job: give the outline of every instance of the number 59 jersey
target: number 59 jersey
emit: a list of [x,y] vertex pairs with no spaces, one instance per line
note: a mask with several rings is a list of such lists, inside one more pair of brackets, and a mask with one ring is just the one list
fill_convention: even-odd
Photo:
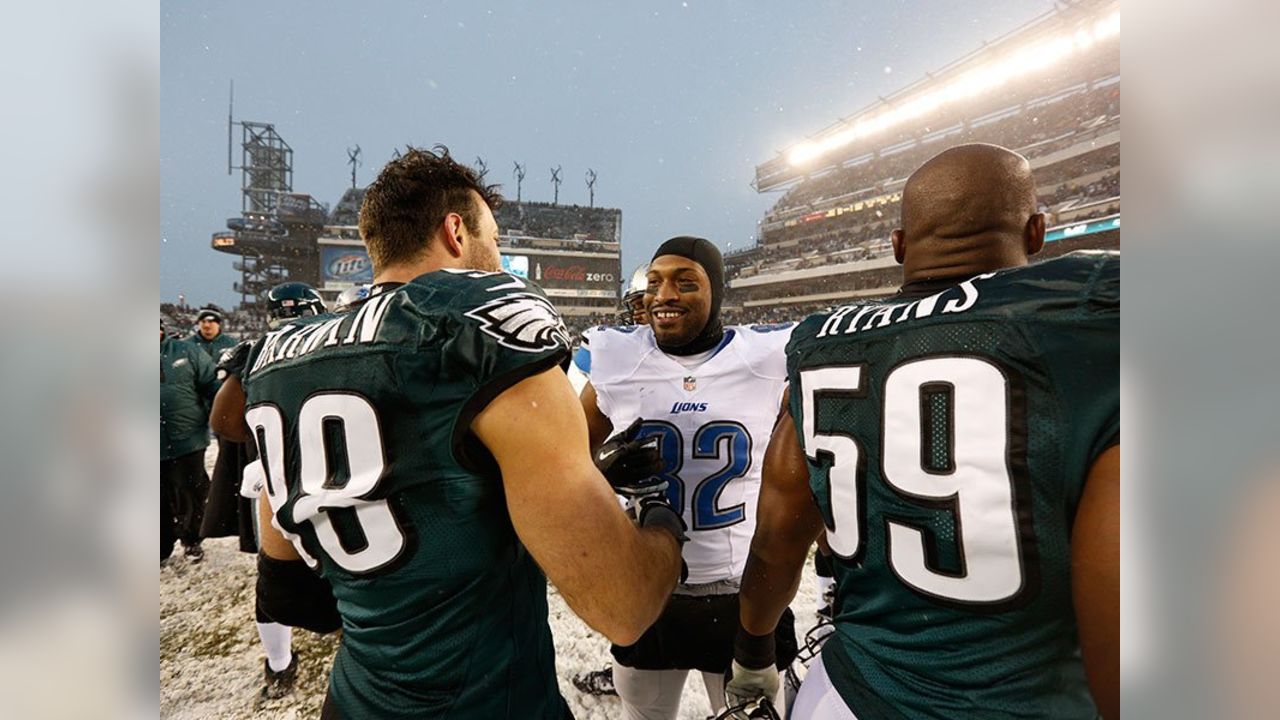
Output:
[[616,430],[627,427],[637,418],[643,418],[641,436],[658,435],[671,505],[681,511],[689,530],[683,556],[689,571],[687,584],[701,584],[741,578],[756,522],[756,508],[764,453],[779,413],[785,382],[785,345],[793,324],[727,328],[721,345],[697,366],[688,367],[659,349],[650,327],[598,328],[587,332],[583,342],[590,352],[589,374],[600,411],[607,416]]
[[788,349],[791,412],[808,461],[811,485],[837,563],[836,630],[822,652],[833,685],[859,717],[1001,718],[1016,717],[1093,718],[1095,713],[1081,666],[1071,595],[1070,532],[1087,473],[1094,460],[1119,439],[1119,256],[1115,253],[1075,253],[1043,263],[986,274],[952,285],[813,315],[796,329]]
[[567,711],[557,689],[552,640],[547,621],[546,580],[513,530],[497,465],[468,427],[489,401],[520,380],[554,366],[568,355],[567,335],[557,313],[538,288],[504,273],[437,271],[368,298],[355,311],[294,321],[259,341],[248,361],[246,418],[263,460],[274,523],[332,584],[345,630],[330,678],[330,694],[344,717],[561,718]]

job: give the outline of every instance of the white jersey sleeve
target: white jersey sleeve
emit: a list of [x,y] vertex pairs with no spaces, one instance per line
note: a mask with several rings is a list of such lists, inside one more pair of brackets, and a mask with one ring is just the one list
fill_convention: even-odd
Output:
[[646,326],[626,326],[620,327],[600,326],[584,333],[584,344],[589,342],[591,347],[589,376],[597,395],[597,406],[603,414],[610,418],[616,430],[627,427],[630,422],[619,425],[614,418],[615,394],[628,392],[626,382],[642,364],[645,357],[654,352],[661,354],[654,341],[651,329]]
[[786,380],[786,360],[785,349],[796,323],[788,323],[736,326],[731,329],[741,336],[741,341],[735,345],[741,356],[752,372],[763,378]]

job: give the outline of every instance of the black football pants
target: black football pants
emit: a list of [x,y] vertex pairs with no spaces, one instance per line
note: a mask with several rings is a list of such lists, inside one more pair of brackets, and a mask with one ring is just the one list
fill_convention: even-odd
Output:
[[210,482],[204,467],[204,449],[174,459],[161,462],[161,559],[167,558],[172,552],[175,539],[181,541],[185,547],[199,543],[201,523]]

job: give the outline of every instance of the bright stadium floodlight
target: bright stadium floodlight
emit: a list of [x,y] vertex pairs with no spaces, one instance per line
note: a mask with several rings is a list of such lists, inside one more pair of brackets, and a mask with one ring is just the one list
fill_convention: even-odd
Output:
[[896,125],[922,117],[947,104],[971,98],[1009,82],[1057,64],[1069,57],[1087,50],[1102,41],[1118,36],[1120,31],[1120,14],[1118,10],[1087,27],[1024,47],[988,64],[973,69],[940,87],[920,93],[900,105],[884,109],[872,116],[859,119],[851,125],[821,138],[796,144],[786,155],[791,166],[801,166],[816,158],[856,140],[871,136]]

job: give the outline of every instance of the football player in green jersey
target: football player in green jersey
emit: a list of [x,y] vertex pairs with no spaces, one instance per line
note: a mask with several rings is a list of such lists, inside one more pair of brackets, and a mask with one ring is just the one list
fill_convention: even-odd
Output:
[[1119,253],[1076,253],[1034,265],[1026,264],[1044,243],[1044,217],[1036,211],[1035,187],[1027,160],[997,145],[964,145],[942,152],[913,173],[903,191],[901,228],[893,232],[895,256],[905,269],[899,295],[880,302],[857,303],[812,316],[796,329],[788,347],[789,400],[766,455],[758,521],[743,581],[733,676],[725,689],[731,705],[777,691],[771,632],[795,592],[807,549],[824,527],[834,555],[837,592],[835,627],[795,701],[792,718],[1070,718],[1119,717]]
[[[657,490],[643,502],[636,523],[627,518],[590,455],[585,417],[561,367],[568,355],[568,337],[558,313],[538,287],[499,270],[498,231],[491,208],[500,199],[443,151],[412,150],[387,165],[367,191],[358,221],[376,273],[368,298],[343,314],[301,318],[280,327],[254,346],[245,371],[246,419],[265,468],[263,552],[268,576],[308,564],[330,579],[344,626],[322,718],[565,718],[571,715],[558,690],[546,597],[548,578],[577,615],[614,642],[632,644],[657,617],[680,576],[683,523]],[[264,603],[269,614],[308,599],[291,597],[287,580]]]
[[[233,470],[215,475],[205,519],[222,514],[240,536],[240,550],[258,555],[260,567],[279,568],[278,564],[259,554],[260,515],[257,499],[260,491],[246,491],[243,486],[253,487],[262,481],[255,447],[245,420],[245,396],[240,380],[255,340],[244,341],[222,354],[217,366],[218,378],[222,383],[210,411],[210,426],[219,436],[241,448]],[[295,611],[291,616],[271,617],[263,609],[263,600],[271,597],[276,583],[258,582],[255,588],[255,625],[264,653],[264,682],[255,699],[255,709],[267,701],[281,698],[290,693],[297,679],[299,668],[298,656],[293,650],[292,627],[300,627],[324,634],[332,632],[340,625],[331,590],[325,581],[303,566],[288,579],[294,594],[307,593],[308,603],[292,605],[288,610]],[[267,292],[268,328],[275,329],[287,321],[301,316],[322,314],[325,310],[321,296],[306,283],[285,281]],[[235,499],[230,502],[216,502],[227,493]],[[273,579],[269,571],[259,581]]]

